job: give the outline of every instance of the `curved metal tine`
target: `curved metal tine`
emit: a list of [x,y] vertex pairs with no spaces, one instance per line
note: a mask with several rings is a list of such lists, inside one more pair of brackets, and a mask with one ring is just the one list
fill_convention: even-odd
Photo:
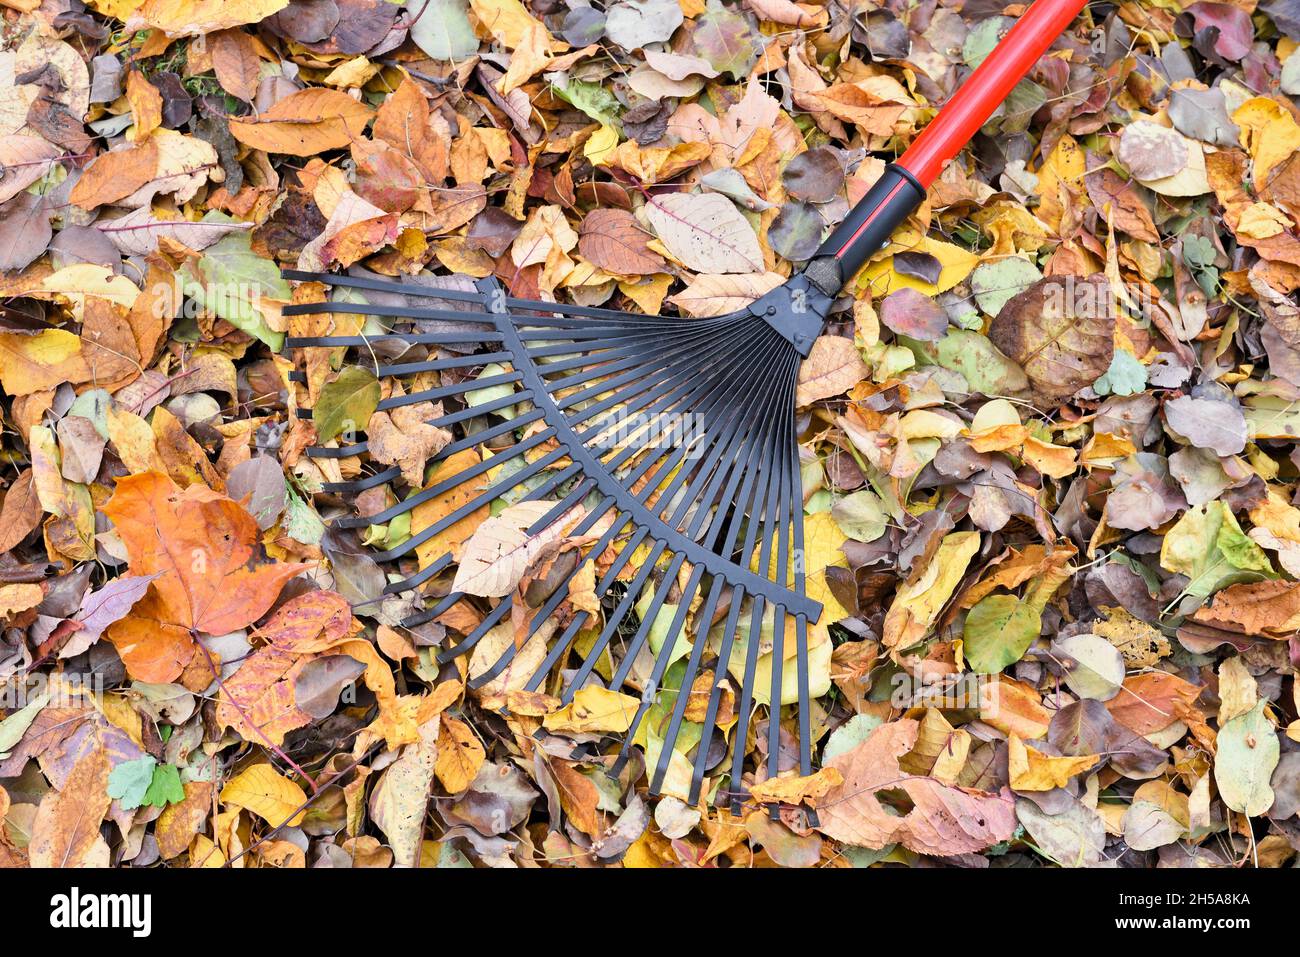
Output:
[[[496,314],[486,311],[475,311],[396,305],[329,301],[318,303],[305,303],[291,304],[283,307],[282,313],[290,317],[306,315],[329,314],[347,314],[408,320],[414,322],[427,321],[464,322],[494,326]],[[478,333],[478,329],[447,333],[461,337],[457,341],[465,342],[473,340]]]
[[537,316],[512,311],[501,314],[510,318],[515,324],[522,338],[526,341],[566,338],[577,332],[583,338],[599,331],[610,337],[638,333],[653,330],[661,335],[679,332],[685,327],[704,324],[713,321],[661,316],[647,316],[624,312],[615,317],[592,318],[565,316]]
[[[565,654],[570,644],[588,617],[585,612],[579,612],[566,628],[565,632],[555,641],[525,686],[525,691],[536,691],[549,673]],[[641,544],[650,535],[647,527],[635,527],[632,533],[619,547],[614,560],[594,588],[598,595],[605,595]],[[631,516],[620,515],[608,534],[606,548],[631,521]],[[599,658],[598,653],[592,662]]]
[[[444,447],[430,460],[429,464],[437,464],[447,460],[457,453],[510,432],[521,425],[540,420],[543,416],[540,410],[534,411],[453,442]],[[412,496],[372,516],[346,516],[334,520],[331,526],[339,528],[356,528],[385,523],[421,503]],[[397,478],[401,471],[399,466],[393,466],[365,480],[375,485],[374,480],[382,478],[387,481]],[[341,485],[345,483],[326,483],[325,488],[333,492],[339,489],[330,487]],[[378,520],[380,515],[389,516]],[[503,462],[509,459],[498,459]]]
[[[747,410],[743,404],[735,404],[729,409],[730,417],[726,440],[718,444],[713,464],[699,472],[668,523],[677,528],[699,502],[715,503],[725,481],[728,487],[723,499],[734,494],[736,486],[743,480],[745,457],[738,455],[728,458],[728,454],[738,452],[741,447],[732,445],[729,438],[746,419]],[[668,636],[656,660],[639,706],[625,734],[620,754],[612,770],[616,774],[626,761],[640,722],[656,698],[658,687],[666,671],[687,612],[703,578],[704,568],[696,566],[692,571],[668,630]],[[626,679],[649,634],[685,560],[684,555],[676,554],[657,588],[634,636],[629,642],[620,665],[610,681],[610,687],[619,688]],[[703,540],[710,549],[715,548],[725,523],[720,511],[708,508],[696,508],[686,533],[692,539]],[[743,377],[733,381],[735,386],[744,387]],[[700,486],[707,478],[707,485],[701,497]],[[734,368],[738,372],[744,371],[739,364]]]
[[637,327],[606,327],[598,330],[602,335],[574,335],[571,330],[557,331],[542,337],[537,335],[521,336],[524,341],[538,343],[524,346],[531,357],[548,358],[578,352],[589,354],[604,349],[645,340],[670,343],[682,341],[685,337],[714,337],[749,320],[738,318],[722,322],[704,321],[680,325],[672,329]]
[[[458,423],[466,419],[496,411],[532,398],[532,390],[523,390],[510,396],[428,420],[426,424],[442,427]],[[327,482],[322,484],[322,491],[336,493],[361,492],[393,480],[400,475],[400,467],[393,466],[363,478],[344,482]],[[307,452],[310,457],[331,458],[341,458],[367,451],[370,444],[366,441],[338,449],[334,449],[318,446],[309,447]],[[517,426],[525,415],[530,422],[542,417],[539,410],[535,409],[511,420]],[[483,440],[484,432],[479,432],[473,445]],[[464,448],[463,444],[456,449]]]
[[650,352],[671,350],[679,351],[688,344],[713,341],[724,337],[732,330],[732,326],[714,326],[694,329],[668,337],[659,332],[608,339],[595,346],[579,345],[578,340],[569,340],[538,349],[528,349],[527,353],[532,359],[562,357],[569,357],[538,365],[539,370],[546,374],[563,372],[589,365],[611,362],[628,355],[645,355],[647,343],[651,346]]
[[[808,635],[809,621],[805,614],[795,614],[798,673],[799,722],[800,742],[800,776],[806,777],[812,774],[812,738]],[[801,594],[805,593],[806,579],[804,552],[805,545],[801,487],[797,480],[793,487],[795,501],[793,542],[797,559],[794,563],[794,588]],[[792,467],[797,478],[798,474],[798,446],[797,439],[791,445]],[[812,823],[816,824],[816,813],[814,809],[810,813]],[[793,422],[793,408],[789,419]]]
[[426,401],[435,401],[499,385],[503,385],[521,381],[524,376],[519,372],[513,371],[473,380],[466,380],[460,383],[436,387],[400,396],[392,396],[379,402],[376,411],[385,411]]
[[[282,270],[282,276],[287,279],[318,282],[333,286],[403,294],[426,298],[439,298],[451,301],[481,303],[485,294],[481,291],[467,291],[443,289],[412,283],[291,270]],[[579,316],[625,318],[629,313],[623,311],[505,297],[504,302],[507,307]]]
[[[780,478],[780,493],[782,505],[782,520],[777,532],[777,572],[784,586],[789,576],[791,537],[796,520],[796,508],[801,509],[801,503],[795,503],[795,479],[791,469],[790,448],[796,444],[793,429],[793,408],[788,408],[782,419],[781,438],[776,453]],[[785,623],[787,611],[783,605],[777,603],[774,608],[774,642],[772,657],[768,731],[768,778],[775,778],[779,774],[781,701],[784,682]],[[774,820],[779,819],[779,805],[774,803],[769,807],[769,815]],[[793,382],[781,390],[782,394],[793,395]]]
[[408,344],[434,345],[473,342],[503,342],[503,334],[498,331],[488,332],[475,330],[456,333],[433,333],[385,332],[366,335],[350,335],[315,337],[286,337],[284,349],[313,348],[368,347],[377,340],[399,339]]
[[383,593],[388,595],[395,594],[417,587],[439,574],[451,564],[452,559],[449,553],[442,556],[425,568],[413,575],[399,581],[390,583],[385,586]]
[[[779,404],[779,389],[767,393],[755,415],[748,420],[757,434],[740,447],[746,458],[742,473],[744,477],[741,490],[734,497],[735,504],[724,540],[728,550],[733,547],[744,523],[743,516],[748,512],[757,491],[756,473],[758,464],[766,445],[761,439],[771,428],[773,406]],[[708,597],[697,619],[697,633],[682,681],[683,689],[692,689],[702,660],[712,616],[726,583],[721,577],[714,577]],[[683,720],[689,694],[680,694],[673,709],[668,728],[664,735],[664,747],[651,779],[651,794],[657,794],[667,771],[669,759]],[[706,722],[698,747],[706,752],[712,729]],[[719,659],[714,685],[718,684],[718,672],[725,668],[725,660]],[[728,618],[734,617],[729,609]]]
[[374,370],[376,377],[397,376],[447,370],[448,369],[472,367],[497,362],[509,362],[515,357],[509,350],[414,362],[379,366]]
[[[698,510],[692,522],[692,532],[707,521],[708,531],[704,539],[710,549],[717,551],[721,543],[723,551],[730,553],[739,530],[746,497],[738,498],[737,485],[752,485],[754,458],[760,447],[744,442],[750,427],[767,421],[767,416],[754,417],[752,407],[736,406],[735,425],[745,427],[733,440],[729,435],[721,445],[724,455],[703,498],[705,502],[736,503],[728,518],[720,511],[712,513],[707,509]],[[663,742],[663,748],[670,753],[680,727],[681,719],[707,638],[707,626],[704,634],[698,633],[673,710],[674,718]],[[650,678],[650,686],[655,689],[667,670],[675,639],[683,623],[678,615],[667,633],[675,638],[671,644],[665,643]],[[715,578],[699,619],[703,624],[710,621],[724,582]],[[645,695],[624,739],[621,760],[629,753],[630,743],[649,704]],[[685,591],[693,597],[704,571],[697,566]],[[661,750],[657,774],[661,782],[670,755]],[[720,479],[726,477],[727,486],[719,498]],[[690,508],[692,500],[688,495],[682,506]],[[652,783],[652,793],[657,793],[657,786]],[[726,538],[722,535],[724,523],[727,531]],[[733,425],[731,433],[738,431]],[[766,396],[769,402],[773,393]]]
[[[579,391],[555,400],[562,410],[583,401],[615,391],[630,383],[659,381],[655,377],[688,359],[696,369],[710,357],[735,346],[734,336],[717,335],[697,338],[688,337],[675,340],[671,343],[618,358],[610,358],[607,364],[597,364],[586,370],[553,380],[546,379],[547,394],[556,397],[567,389],[576,388],[594,379],[599,380]],[[550,372],[549,368],[543,366],[543,372]],[[607,358],[602,354],[598,358],[603,361]]]
[[[762,595],[752,595],[750,628],[747,640],[745,670],[737,712],[737,736],[731,771],[731,803],[733,812],[738,810],[743,795],[742,784],[745,751],[743,738],[752,719],[753,693],[765,600]],[[770,566],[774,536],[782,533],[778,517],[779,495],[774,493],[779,489],[780,477],[773,459],[774,470],[770,473],[767,507],[762,526],[762,536],[760,548],[760,568],[767,570]],[[791,363],[797,365],[797,354],[789,350]]]
[[[450,490],[468,480],[499,466],[510,459],[531,449],[553,437],[555,433],[555,428],[547,428],[483,461],[460,471],[444,480],[375,515],[337,520],[338,527],[362,527],[373,524],[383,524],[429,500]],[[438,454],[443,455],[448,447]],[[482,438],[483,433],[478,433],[478,437]]]
[[[728,677],[732,649],[738,630],[745,594],[743,586],[735,586],[719,649],[717,665],[703,723],[701,739],[693,768],[689,802],[693,807],[698,801],[707,763],[708,745],[715,727],[724,684]],[[757,461],[752,464],[752,493],[740,500],[749,504],[744,511],[751,518],[746,523],[739,564],[746,568],[751,563],[762,523],[758,518],[774,489],[774,473],[771,467],[770,450],[775,431],[780,427],[777,420],[770,412],[762,417],[763,426],[752,448]],[[747,723],[740,726],[740,733],[744,734]],[[770,394],[776,397],[777,389]]]
[[[513,357],[513,353],[506,351],[486,353],[479,353],[463,356],[447,357],[431,360],[386,365],[374,364],[373,373],[379,378],[439,371],[455,368],[464,368],[496,362],[509,362]],[[305,372],[294,370],[288,374],[291,381],[305,383],[307,380]]]
[[[373,556],[374,560],[380,562],[391,561],[408,553],[483,506],[487,505],[505,493],[551,465],[567,454],[565,448],[558,448],[524,467],[505,476],[501,480],[477,493],[473,498],[455,510],[393,548]],[[494,456],[493,460],[499,464],[509,460]]]
[[628,614],[661,556],[667,549],[667,543],[656,540],[649,555],[630,583],[626,592],[608,618],[605,626],[573,676],[562,691],[560,698],[562,705],[570,703],[577,691],[582,688],[609,642]]

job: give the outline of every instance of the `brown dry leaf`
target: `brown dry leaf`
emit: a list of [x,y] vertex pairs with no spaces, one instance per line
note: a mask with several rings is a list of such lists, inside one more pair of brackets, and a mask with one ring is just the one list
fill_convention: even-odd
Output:
[[553,510],[554,503],[542,501],[525,501],[509,507],[499,514],[483,522],[465,543],[453,585],[455,591],[488,597],[501,597],[511,593],[522,579],[529,566],[550,545],[558,541],[585,514],[581,506],[576,506],[545,528],[531,535],[527,530]]
[[1282,581],[1264,581],[1230,586],[1216,594],[1210,607],[1197,609],[1194,616],[1196,620],[1249,635],[1284,640],[1289,638],[1300,626],[1300,583]]
[[230,121],[230,133],[241,143],[267,152],[306,157],[330,150],[349,147],[359,136],[374,114],[371,108],[340,91],[321,88],[309,88],[292,94],[277,102],[269,109],[250,118]]
[[585,259],[609,273],[620,276],[637,276],[661,272],[666,264],[664,258],[647,247],[651,237],[636,221],[630,213],[616,209],[597,209],[588,214],[583,221],[579,236],[579,252]]
[[[441,403],[421,402],[397,407],[390,412],[377,412],[372,415],[366,429],[372,458],[379,463],[401,466],[403,479],[412,487],[418,487],[422,482],[426,462],[453,439],[450,431],[426,424],[442,415]],[[394,397],[403,394],[400,388],[394,391]]]
[[109,850],[100,834],[100,825],[110,808],[111,800],[108,796],[109,758],[103,748],[92,745],[91,749],[75,764],[60,790],[48,792],[41,801],[35,817],[27,853],[33,867],[66,867],[107,866]]
[[[919,727],[916,721],[904,719],[876,727],[862,744],[826,763],[842,775],[844,783],[830,790],[820,802],[818,830],[838,840],[863,847],[878,848],[897,842],[918,853],[946,856],[976,852],[1010,838],[1017,824],[1011,795],[946,786],[932,779],[908,775],[899,768],[899,758],[914,747]],[[890,814],[881,803],[879,793],[897,789],[905,792],[912,802],[912,809],[902,814]]]
[[869,370],[851,339],[838,336],[824,335],[816,339],[809,354],[800,367],[795,401],[797,406],[807,406],[816,401],[845,393],[869,374]]
[[242,30],[234,28],[213,33],[210,38],[212,62],[217,79],[225,90],[242,100],[252,102],[256,96],[260,79],[260,60],[253,37]]

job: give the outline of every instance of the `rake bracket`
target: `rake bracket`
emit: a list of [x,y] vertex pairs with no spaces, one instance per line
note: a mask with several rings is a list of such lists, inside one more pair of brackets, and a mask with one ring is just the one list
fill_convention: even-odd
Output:
[[820,334],[833,299],[810,281],[806,275],[800,274],[753,302],[748,308],[749,313],[761,318],[790,343],[802,356],[807,357],[815,340]]

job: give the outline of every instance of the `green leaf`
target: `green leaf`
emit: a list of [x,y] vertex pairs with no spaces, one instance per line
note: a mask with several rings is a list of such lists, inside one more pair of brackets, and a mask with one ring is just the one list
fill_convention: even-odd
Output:
[[1277,577],[1265,552],[1243,533],[1232,512],[1218,500],[1188,510],[1165,536],[1160,555],[1160,565],[1168,571],[1184,574],[1189,580],[1182,593],[1204,599],[1227,585]]
[[144,795],[144,803],[151,806],[162,807],[184,801],[185,794],[178,767],[169,764],[155,766],[148,788]]
[[1125,396],[1143,392],[1147,383],[1147,369],[1128,350],[1118,349],[1115,353],[1107,372],[1097,379],[1093,386],[1094,391],[1099,395],[1111,394]]
[[618,127],[616,118],[619,108],[619,102],[615,96],[598,84],[570,78],[563,86],[557,84],[552,86],[552,90],[561,98],[597,122]]
[[985,674],[996,674],[1022,657],[1041,631],[1041,608],[1036,608],[1012,594],[987,595],[971,609],[965,621],[963,639],[963,653],[972,671]]
[[737,80],[748,74],[757,59],[757,51],[754,41],[756,37],[746,19],[717,0],[708,0],[706,13],[696,21],[696,28],[691,37],[693,53],[704,58],[717,70],[731,74]]
[[1279,744],[1275,730],[1264,714],[1266,702],[1261,699],[1253,709],[1226,722],[1218,733],[1214,772],[1215,783],[1224,802],[1229,808],[1251,816],[1265,814],[1274,804],[1274,794],[1269,782],[1279,760]]
[[294,541],[314,545],[319,544],[325,531],[323,522],[312,506],[296,493],[293,489],[289,489],[285,518],[285,531]]
[[8,756],[9,752],[20,742],[39,713],[45,706],[49,697],[47,693],[42,693],[31,701],[23,708],[12,713],[0,721],[0,760]]
[[[291,286],[281,277],[276,262],[251,251],[251,231],[242,230],[225,236],[207,249],[194,266],[186,265],[180,271],[184,293],[202,307],[263,342],[276,352],[282,347],[284,335],[269,328],[260,309],[261,299],[291,300]],[[224,222],[230,218],[220,215],[216,219]]]
[[107,791],[108,796],[119,801],[124,810],[132,810],[144,803],[152,781],[157,762],[152,756],[146,755],[138,759],[121,762],[110,772]]
[[1021,367],[997,349],[986,336],[969,330],[953,329],[935,346],[938,365],[963,374],[971,390],[993,396],[1015,394],[1028,387],[1028,378]]
[[478,42],[468,18],[466,0],[429,0],[422,11],[416,6],[417,19],[410,26],[410,37],[422,51],[435,60],[450,61],[467,59],[478,51]]
[[860,490],[838,499],[831,507],[832,517],[841,530],[850,538],[863,542],[873,542],[884,534],[888,525],[888,519],[881,499],[873,492],[866,490]]
[[[466,406],[475,406],[487,404],[511,396],[515,390],[514,384],[509,382],[499,384],[465,392],[464,399]],[[498,376],[509,372],[506,366],[498,363],[488,363],[476,378],[485,379]],[[514,419],[516,412],[515,407],[509,406],[497,410],[493,413],[507,419]]]
[[356,432],[365,430],[371,416],[375,412],[380,399],[381,391],[379,381],[369,370],[356,366],[349,366],[344,368],[334,380],[325,384],[313,410],[313,418],[320,442],[327,442],[346,432]]

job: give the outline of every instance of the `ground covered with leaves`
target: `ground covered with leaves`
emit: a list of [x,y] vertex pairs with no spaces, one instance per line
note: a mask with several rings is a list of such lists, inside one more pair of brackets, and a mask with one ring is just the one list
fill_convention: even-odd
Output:
[[[452,432],[429,425],[433,402],[376,410],[380,399],[503,372],[501,362],[382,379],[344,349],[282,350],[285,336],[375,331],[347,313],[284,316],[286,304],[322,302],[326,287],[281,279],[280,267],[387,277],[496,276],[513,295],[701,319],[743,306],[796,271],[1024,9],[995,0],[410,0],[0,0],[0,384],[4,391],[0,523],[0,861],[7,865],[166,866],[1287,866],[1300,846],[1300,745],[1295,668],[1300,656],[1300,314],[1299,1],[1093,3],[1030,72],[908,222],[851,283],[801,371],[798,397],[809,594],[826,608],[808,638],[816,774],[798,776],[798,720],[760,696],[753,722],[735,714],[736,668],[705,647],[706,674],[684,688],[684,656],[718,625],[687,614],[681,649],[635,742],[654,758],[678,694],[691,696],[661,798],[648,796],[644,759],[608,774],[650,668],[634,660],[625,687],[604,687],[620,662],[614,646],[570,705],[553,698],[568,661],[536,692],[513,666],[477,689],[466,684],[518,636],[509,617],[466,658],[437,661],[506,594],[537,608],[575,544],[563,527],[517,545],[526,559],[503,567],[480,553],[515,501],[473,511],[392,569],[373,560],[465,504],[449,493],[391,522],[332,529],[334,518],[372,516],[429,484]],[[437,621],[401,627],[425,596],[383,588],[429,565],[435,544],[461,561],[420,586],[429,595],[468,594]],[[510,425],[512,383],[469,391],[469,430]],[[599,625],[610,607],[584,572],[554,615]],[[370,442],[366,456],[310,457],[309,445],[346,446],[359,422]],[[709,748],[708,800],[686,803],[696,748]],[[389,466],[395,478],[357,496],[323,488]],[[716,672],[725,687],[716,730],[700,723]],[[767,774],[769,722],[780,717],[780,775]],[[770,616],[758,674],[773,670]],[[743,781],[728,779],[735,748],[746,756]]]

